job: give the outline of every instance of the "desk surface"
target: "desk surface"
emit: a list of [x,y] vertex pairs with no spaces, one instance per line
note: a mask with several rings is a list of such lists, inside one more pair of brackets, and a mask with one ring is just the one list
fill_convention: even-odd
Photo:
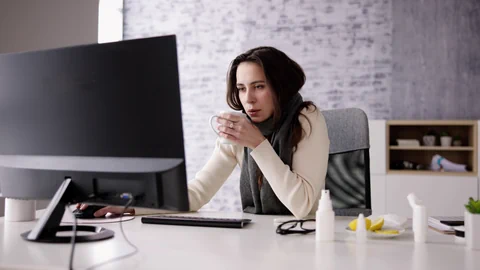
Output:
[[[249,218],[254,221],[243,229],[232,229],[142,224],[139,216],[131,221],[124,222],[124,229],[130,241],[138,246],[140,252],[131,257],[104,266],[98,269],[239,269],[284,269],[288,270],[301,269],[433,269],[480,269],[480,252],[466,249],[464,243],[457,243],[453,236],[442,235],[430,230],[427,244],[414,244],[411,231],[393,239],[368,240],[367,244],[356,244],[355,238],[343,230],[351,218],[336,218],[336,241],[331,243],[316,243],[314,234],[281,236],[275,233],[273,219],[279,216],[266,216],[237,213],[194,213],[194,215]],[[32,228],[35,222],[6,222],[0,217],[0,269],[67,269],[70,250],[70,244],[53,244],[35,243],[24,241],[19,234]],[[120,255],[129,253],[131,249],[122,237],[118,223],[101,224],[116,232],[114,239],[92,243],[76,244],[74,269],[86,268]]]

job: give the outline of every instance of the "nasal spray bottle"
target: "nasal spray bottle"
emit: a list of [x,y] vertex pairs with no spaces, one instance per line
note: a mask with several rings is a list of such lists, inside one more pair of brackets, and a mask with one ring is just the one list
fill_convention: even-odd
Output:
[[356,239],[357,243],[366,243],[367,239],[366,221],[365,220],[363,213],[360,213],[357,220],[356,233]]
[[427,218],[427,212],[426,208],[423,204],[422,201],[417,198],[414,193],[410,193],[407,197],[407,199],[413,211],[412,220],[412,229],[414,233],[414,241],[417,243],[425,243],[427,236],[427,225],[428,227]]
[[334,241],[334,223],[335,217],[330,196],[329,190],[322,190],[321,197],[316,215],[316,240],[324,242],[330,241]]

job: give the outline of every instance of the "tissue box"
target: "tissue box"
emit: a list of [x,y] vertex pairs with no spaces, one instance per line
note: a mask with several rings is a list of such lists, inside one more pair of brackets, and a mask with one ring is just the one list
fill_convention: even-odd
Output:
[[396,139],[398,146],[420,146],[420,144],[419,140],[413,139]]

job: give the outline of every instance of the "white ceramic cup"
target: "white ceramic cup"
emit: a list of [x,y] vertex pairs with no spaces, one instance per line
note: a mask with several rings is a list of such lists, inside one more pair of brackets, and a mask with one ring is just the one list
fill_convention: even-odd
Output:
[[[218,115],[213,115],[212,117],[211,115],[209,122],[212,129],[219,137],[219,139],[222,144],[235,144],[235,143],[225,138],[220,136],[219,132],[216,128],[213,123],[213,120],[219,117]],[[239,116],[247,118],[245,117],[247,116],[243,113],[238,111],[222,111],[218,114],[225,113],[236,115]]]
[[36,200],[26,200],[20,199],[6,198],[5,203],[5,220],[13,222],[30,221],[35,220],[36,214]]

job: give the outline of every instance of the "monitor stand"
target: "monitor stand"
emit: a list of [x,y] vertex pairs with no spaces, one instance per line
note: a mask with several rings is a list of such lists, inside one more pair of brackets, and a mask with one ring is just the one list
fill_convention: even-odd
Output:
[[[61,226],[60,223],[65,211],[65,208],[71,197],[70,193],[74,190],[71,178],[66,178],[57,191],[40,219],[32,230],[21,234],[21,235],[25,240],[37,242],[60,243],[69,243],[72,239],[73,236],[57,236],[57,232],[73,231],[73,226]],[[103,240],[111,238],[114,236],[114,231],[102,227],[96,226],[76,225],[76,232],[88,232],[88,235],[79,235],[75,236],[75,242],[87,242]]]

